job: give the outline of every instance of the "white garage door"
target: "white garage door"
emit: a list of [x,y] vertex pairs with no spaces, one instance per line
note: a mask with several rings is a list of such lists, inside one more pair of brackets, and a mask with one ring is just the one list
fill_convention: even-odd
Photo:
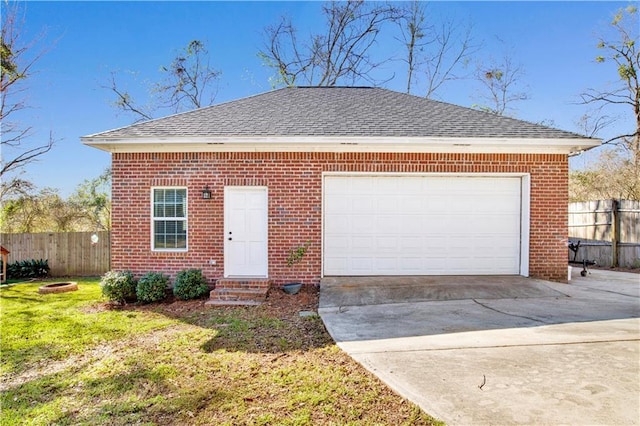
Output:
[[521,227],[521,177],[416,176],[379,176],[324,176],[324,275],[364,276],[369,275],[479,275],[520,273]]

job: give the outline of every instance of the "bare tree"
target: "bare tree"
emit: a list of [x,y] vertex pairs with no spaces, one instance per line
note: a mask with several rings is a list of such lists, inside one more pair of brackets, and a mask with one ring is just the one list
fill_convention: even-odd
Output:
[[513,103],[530,99],[526,88],[522,82],[522,79],[525,73],[522,65],[515,63],[510,52],[506,51],[500,61],[490,58],[488,62],[477,64],[474,77],[480,84],[481,88],[478,95],[480,102],[473,105],[475,108],[498,115],[512,115],[514,111]]
[[157,110],[165,108],[175,112],[211,105],[214,101],[217,94],[217,82],[221,75],[221,71],[215,69],[210,65],[209,54],[204,42],[197,40],[193,40],[184,48],[179,51],[169,66],[163,66],[159,69],[166,75],[162,81],[148,85],[148,90],[150,98],[146,104],[140,104],[122,84],[121,73],[112,71],[108,85],[101,86],[115,94],[114,106],[119,110],[133,114],[136,122],[149,120]]
[[454,21],[444,21],[434,28],[430,44],[433,47],[425,62],[426,87],[423,91],[425,98],[432,98],[437,90],[445,83],[452,80],[456,80],[463,77],[457,71],[460,65],[465,65],[470,59],[472,55],[478,51],[478,47],[474,42],[472,36],[472,30],[471,25],[465,28]]
[[582,119],[586,122],[585,129],[593,134],[610,124],[619,121],[614,117],[606,115],[604,111],[620,105],[633,113],[633,127],[627,131],[607,139],[604,143],[618,146],[629,152],[632,163],[636,169],[637,180],[640,167],[640,83],[638,74],[640,70],[639,28],[638,11],[635,6],[631,5],[624,9],[618,10],[610,24],[613,34],[606,38],[600,37],[597,47],[603,53],[595,58],[598,63],[613,62],[616,66],[618,77],[617,83],[611,88],[604,90],[589,89],[580,95],[583,104],[592,106],[596,109]]
[[601,107],[585,113],[577,120],[577,125],[581,133],[589,137],[597,137],[600,131],[604,129],[615,122],[616,118],[608,115],[603,112]]
[[0,200],[4,202],[7,198],[25,196],[34,191],[36,187],[32,182],[22,179],[16,177],[16,178],[11,179],[11,185],[0,184]]
[[609,35],[600,37],[597,47],[601,52],[595,59],[597,63],[613,63],[617,72],[616,81],[604,90],[589,89],[580,95],[582,104],[587,106],[591,109],[581,117],[579,124],[583,132],[590,136],[595,136],[614,123],[631,122],[627,130],[619,131],[603,142],[612,148],[603,151],[598,159],[583,170],[574,171],[570,175],[571,196],[575,198],[617,198],[640,200],[640,88],[638,74],[640,70],[639,30],[638,11],[635,6],[631,5],[626,8],[617,10],[611,22]]
[[294,86],[299,76],[304,77],[308,69],[311,69],[313,64],[313,52],[311,48],[306,48],[298,43],[297,32],[293,26],[289,18],[283,16],[277,25],[266,27],[265,32],[268,39],[266,48],[258,53],[264,65],[276,69],[276,75],[271,82],[272,87],[276,87],[281,85],[290,86]]
[[24,188],[23,181],[18,176],[25,166],[52,149],[55,140],[50,132],[48,139],[34,144],[34,129],[30,126],[26,126],[14,120],[16,114],[28,108],[25,97],[26,88],[25,83],[32,74],[34,66],[44,54],[46,50],[34,51],[42,36],[28,42],[22,40],[25,12],[20,9],[17,2],[11,3],[5,0],[2,17],[0,52],[1,62],[0,89],[0,121],[2,125],[1,145],[0,190],[0,195],[4,196],[20,188]]
[[141,105],[136,103],[129,91],[123,88],[121,84],[117,82],[118,76],[118,72],[112,70],[110,77],[110,81],[108,86],[102,86],[102,87],[111,91],[116,97],[115,101],[113,101],[113,106],[119,110],[133,114],[135,118],[134,123],[145,121],[152,119],[151,107]]
[[[432,98],[441,87],[449,81],[465,78],[464,69],[474,54],[478,52],[480,44],[475,41],[472,34],[472,25],[464,24],[455,20],[443,18],[436,24],[434,19],[428,20],[427,9],[427,3],[415,0],[403,8],[401,17],[397,20],[399,24],[406,55],[402,60],[407,63],[407,93],[411,93],[414,87],[427,98]],[[419,74],[424,75],[424,80],[420,79]]]
[[371,74],[382,63],[374,60],[370,50],[377,43],[377,38],[385,23],[398,19],[401,15],[399,9],[391,5],[368,2],[361,0],[354,0],[346,2],[326,2],[322,7],[325,23],[325,30],[320,34],[312,34],[307,42],[300,42],[297,30],[289,18],[282,18],[279,24],[265,28],[266,39],[265,46],[259,53],[265,65],[274,69],[277,75],[272,82],[273,86],[292,86],[298,84],[316,86],[333,86],[340,83],[352,84],[361,80],[374,84],[378,83]]
[[155,92],[159,94],[165,106],[172,108],[176,112],[192,108],[198,108],[212,104],[217,94],[217,87],[214,83],[221,77],[221,72],[212,68],[209,60],[208,51],[204,43],[198,40],[193,40],[175,57],[170,66],[160,68],[166,75],[165,80],[155,85]]
[[406,48],[406,57],[404,60],[407,64],[407,80],[406,93],[410,94],[414,82],[416,71],[420,64],[419,54],[422,52],[426,44],[424,40],[425,34],[424,28],[425,22],[425,4],[415,0],[405,7],[403,16],[399,19],[399,23],[403,44]]

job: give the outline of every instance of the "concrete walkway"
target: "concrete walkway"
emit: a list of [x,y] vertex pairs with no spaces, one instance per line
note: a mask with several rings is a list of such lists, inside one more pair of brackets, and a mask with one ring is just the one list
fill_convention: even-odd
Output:
[[582,278],[575,267],[570,285],[517,277],[402,277],[325,279],[321,284],[319,312],[329,332],[341,348],[403,396],[417,404],[426,412],[450,425],[511,424],[568,424],[639,425],[640,419],[640,275],[636,274],[596,270]]

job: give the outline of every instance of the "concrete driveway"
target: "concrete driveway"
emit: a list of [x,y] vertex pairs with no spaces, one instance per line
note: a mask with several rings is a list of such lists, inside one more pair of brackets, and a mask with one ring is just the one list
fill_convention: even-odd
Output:
[[640,419],[640,274],[594,270],[586,278],[579,275],[580,268],[574,268],[570,285],[517,277],[406,277],[326,278],[321,283],[319,312],[329,332],[342,349],[404,397],[419,405],[424,411],[450,425],[509,424],[568,424],[639,425]]

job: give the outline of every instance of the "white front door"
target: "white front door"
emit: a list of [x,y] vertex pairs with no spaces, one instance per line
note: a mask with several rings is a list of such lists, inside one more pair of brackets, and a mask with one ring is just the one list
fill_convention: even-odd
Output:
[[268,277],[268,216],[267,187],[226,186],[224,190],[224,234],[225,242],[224,265],[224,277]]

